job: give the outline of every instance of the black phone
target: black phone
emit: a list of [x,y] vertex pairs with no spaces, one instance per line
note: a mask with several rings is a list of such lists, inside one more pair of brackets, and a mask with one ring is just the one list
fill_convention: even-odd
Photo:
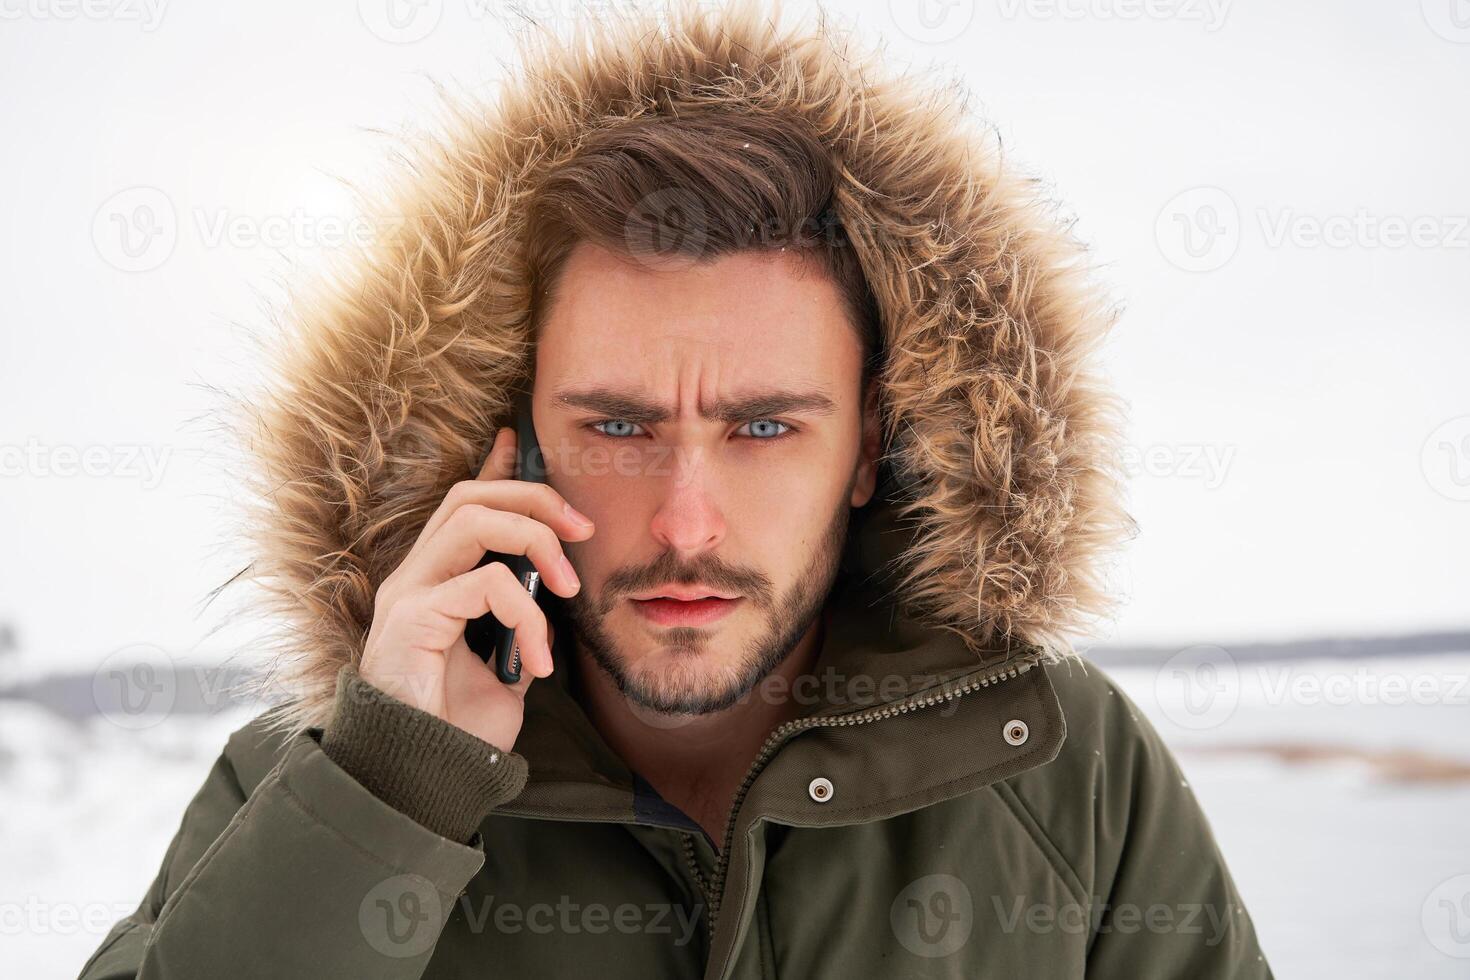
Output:
[[[503,625],[490,612],[466,622],[464,634],[468,647],[488,664],[493,664],[497,677],[507,685],[520,681],[522,661],[513,628]],[[521,393],[516,400],[517,462],[516,479],[546,484],[545,460],[535,435],[528,393]],[[529,557],[487,551],[476,567],[482,567],[494,561],[500,561],[507,565],[534,599],[539,593],[540,574]]]

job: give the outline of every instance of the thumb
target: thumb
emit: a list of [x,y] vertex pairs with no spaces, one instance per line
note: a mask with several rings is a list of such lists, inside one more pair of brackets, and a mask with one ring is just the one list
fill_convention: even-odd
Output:
[[482,480],[512,479],[515,475],[516,459],[516,442],[517,436],[513,426],[503,426],[497,431],[491,448],[476,478]]

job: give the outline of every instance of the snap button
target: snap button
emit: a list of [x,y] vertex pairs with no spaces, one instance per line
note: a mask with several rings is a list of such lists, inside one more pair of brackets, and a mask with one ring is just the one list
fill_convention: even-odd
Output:
[[809,782],[808,791],[811,798],[817,802],[822,803],[830,801],[833,793],[833,785],[830,780],[824,777],[816,777]]
[[1005,739],[1010,745],[1017,746],[1024,744],[1029,736],[1029,728],[1023,720],[1013,719],[1004,725],[1003,734]]

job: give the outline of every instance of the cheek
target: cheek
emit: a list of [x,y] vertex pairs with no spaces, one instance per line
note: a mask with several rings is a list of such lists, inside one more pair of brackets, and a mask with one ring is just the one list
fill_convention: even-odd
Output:
[[738,540],[747,560],[758,563],[766,574],[776,581],[784,580],[802,565],[820,538],[832,515],[830,496],[834,492],[826,479],[819,487],[797,479],[782,481],[774,480],[749,480],[749,490],[738,494],[725,514],[731,540]]
[[585,490],[572,489],[562,493],[568,502],[591,519],[595,526],[594,535],[584,541],[561,541],[561,545],[586,588],[598,589],[612,572],[633,562],[636,556],[649,554],[648,518],[642,502],[632,492],[610,492],[612,486],[604,480],[587,480]]
[[856,459],[855,451],[838,451],[832,446],[811,440],[802,449],[772,454],[770,461],[757,457],[743,462],[732,476],[731,485],[738,488],[738,499],[758,504],[777,521],[779,513],[808,517],[830,513],[831,503],[843,496],[851,478]]
[[601,437],[592,432],[569,432],[563,444],[565,448],[558,459],[560,476],[570,486],[575,486],[593,498],[610,496],[624,486],[649,478],[667,477],[674,472],[674,450],[651,445],[643,438],[626,438],[616,439]]

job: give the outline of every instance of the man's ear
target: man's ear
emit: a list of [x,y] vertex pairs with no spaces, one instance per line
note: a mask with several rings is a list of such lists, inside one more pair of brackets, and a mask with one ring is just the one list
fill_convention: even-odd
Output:
[[870,377],[864,397],[860,451],[850,502],[852,507],[861,507],[871,499],[876,489],[879,460],[881,453],[881,439],[878,378]]

